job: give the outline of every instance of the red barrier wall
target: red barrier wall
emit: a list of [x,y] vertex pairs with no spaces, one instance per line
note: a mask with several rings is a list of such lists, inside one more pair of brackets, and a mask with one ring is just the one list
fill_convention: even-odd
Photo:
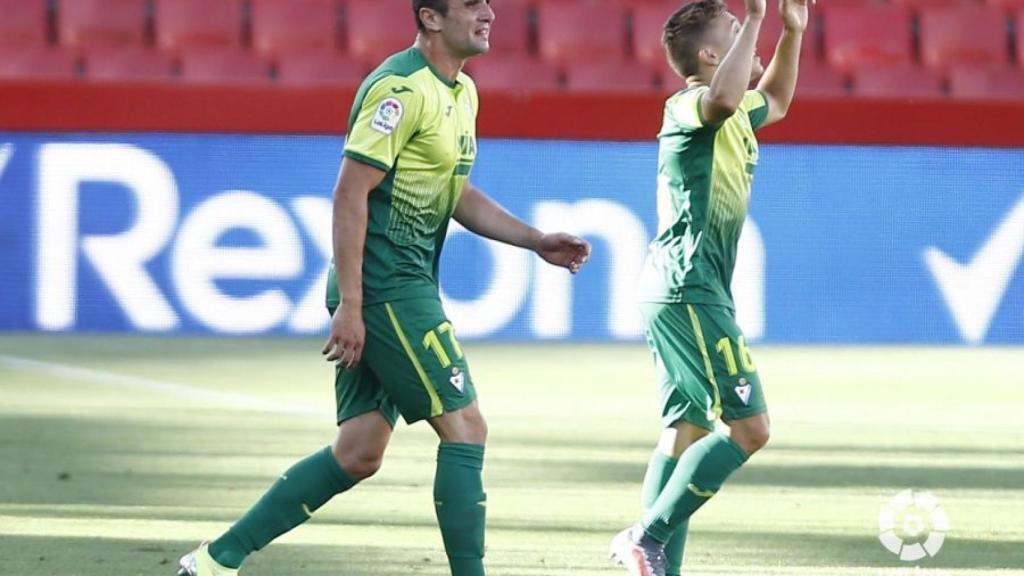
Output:
[[[343,133],[354,92],[347,89],[284,89],[273,86],[124,85],[80,82],[58,83],[8,82],[0,84],[0,130],[27,131],[91,131],[337,134]],[[909,101],[848,99],[799,99],[785,122],[765,130],[760,137],[766,142],[1024,147],[1024,105],[1007,103],[969,103],[954,101]],[[481,95],[480,136],[488,137],[563,139],[652,140],[660,124],[662,95],[585,95],[561,92],[524,94],[486,91]]]

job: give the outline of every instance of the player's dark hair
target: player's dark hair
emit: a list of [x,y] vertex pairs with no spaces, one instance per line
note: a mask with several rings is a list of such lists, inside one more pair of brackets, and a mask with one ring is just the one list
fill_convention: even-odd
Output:
[[710,22],[728,10],[723,0],[697,0],[683,6],[670,17],[662,29],[662,41],[673,67],[685,77],[699,73],[699,60],[698,56],[701,39]]
[[421,20],[419,15],[422,8],[428,8],[436,11],[443,16],[447,16],[448,10],[448,0],[412,0],[412,6],[418,30],[425,33],[426,29]]

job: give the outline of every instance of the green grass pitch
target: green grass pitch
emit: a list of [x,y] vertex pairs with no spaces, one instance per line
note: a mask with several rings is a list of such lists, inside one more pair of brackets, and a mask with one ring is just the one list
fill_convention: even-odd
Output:
[[[64,337],[12,334],[0,336],[0,573],[12,576],[173,575],[177,557],[202,539],[218,535],[293,461],[328,443],[333,433],[332,370],[319,356],[320,341],[305,339],[169,339],[93,336]],[[685,573],[704,575],[1024,575],[1024,381],[1021,348],[753,348],[767,391],[774,424],[772,441],[693,519]],[[466,348],[491,431],[485,475],[489,499],[488,563],[492,576],[625,575],[604,558],[610,536],[637,517],[641,476],[658,430],[651,365],[640,345],[508,345],[467,343]],[[328,504],[308,523],[250,559],[245,576],[447,575],[430,499],[436,439],[426,425],[398,428],[380,474]],[[947,512],[951,526],[940,554],[916,564],[902,563],[878,544],[878,511],[888,498],[909,487],[933,492]]]

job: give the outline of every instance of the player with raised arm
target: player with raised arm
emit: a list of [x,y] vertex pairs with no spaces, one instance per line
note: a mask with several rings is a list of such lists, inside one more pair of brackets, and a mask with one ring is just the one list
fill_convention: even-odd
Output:
[[[377,471],[399,415],[408,423],[426,419],[440,437],[433,494],[437,519],[453,576],[484,576],[485,499],[482,474],[487,427],[479,409],[467,361],[439,299],[438,263],[451,217],[471,231],[491,239],[532,250],[549,263],[577,272],[589,256],[589,244],[569,234],[544,234],[513,217],[468,181],[477,152],[475,123],[479,104],[474,83],[461,69],[468,58],[487,52],[494,13],[486,0],[412,0],[419,31],[414,46],[385,60],[363,83],[353,105],[339,178],[334,193],[333,241],[335,262],[327,290],[327,305],[332,314],[330,335],[322,352],[336,365],[337,435],[332,445],[314,453],[287,470],[255,505],[223,535],[182,558],[180,576],[231,576],[251,553],[302,523],[334,496],[348,490]],[[399,574],[409,570],[387,568],[388,560],[381,557],[380,573]]]
[[[678,9],[663,28],[663,41],[670,64],[686,82],[688,87],[667,99],[659,142],[658,179],[658,235],[651,244],[641,283],[642,307],[648,342],[654,356],[660,391],[663,431],[647,470],[642,490],[644,510],[641,520],[612,539],[611,556],[635,576],[679,576],[689,518],[720,489],[725,480],[769,440],[769,420],[762,385],[742,332],[736,324],[731,284],[739,238],[745,218],[759,151],[754,131],[785,117],[795,91],[802,37],[808,21],[807,0],[780,0],[779,10],[784,26],[773,61],[764,71],[754,49],[766,9],[765,0],[745,0],[746,14],[741,23],[720,0],[697,0]],[[715,423],[720,417],[729,428],[728,434],[715,432]],[[747,87],[761,75],[755,91]]]

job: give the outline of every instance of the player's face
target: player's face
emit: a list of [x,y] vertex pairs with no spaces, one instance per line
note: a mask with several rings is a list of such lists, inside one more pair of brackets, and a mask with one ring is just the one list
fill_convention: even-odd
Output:
[[466,58],[485,53],[490,49],[489,36],[495,16],[488,0],[448,0],[448,14],[442,18],[442,25],[441,34],[447,46],[459,57]]
[[[741,26],[740,22],[733,14],[726,12],[717,18],[712,26],[713,30],[712,38],[721,44],[715,48],[722,50],[719,54],[720,59],[726,57],[725,56],[739,37]],[[751,70],[751,81],[755,80],[763,74],[764,68],[760,58],[757,54],[755,48]]]

